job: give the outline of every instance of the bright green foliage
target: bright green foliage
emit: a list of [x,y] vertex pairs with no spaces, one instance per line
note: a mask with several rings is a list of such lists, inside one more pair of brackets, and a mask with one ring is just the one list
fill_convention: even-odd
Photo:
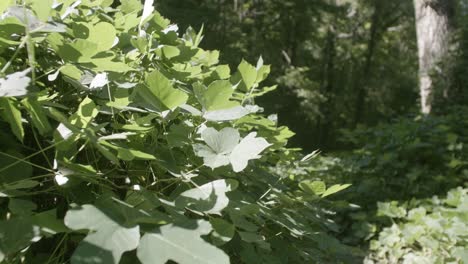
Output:
[[[232,76],[229,65],[218,65],[219,53],[198,48],[202,35],[189,28],[183,33],[149,6],[134,0],[115,2],[108,0],[67,1],[48,1],[27,1],[21,7],[2,0],[0,6],[0,137],[0,263],[164,263],[171,261],[182,263],[292,263],[341,262],[349,257],[346,248],[328,234],[336,230],[329,212],[320,206],[327,201],[301,190],[298,182],[311,179],[295,173],[282,174],[278,168],[296,169],[299,150],[284,147],[293,133],[287,128],[278,126],[275,119],[264,117],[255,102],[257,96],[272,90],[272,86],[264,87],[262,83],[271,69],[259,59],[256,68],[243,60]],[[345,187],[340,185],[323,190],[322,197]]]
[[[392,226],[384,228],[379,234],[377,239],[370,242],[371,254],[368,255],[364,263],[406,263],[410,264],[429,263],[468,263],[468,246],[467,242],[468,234],[468,189],[460,187],[449,191],[446,197],[442,199],[437,197],[431,199],[415,201],[411,202],[410,205],[386,205],[403,212],[398,218]],[[389,217],[393,218],[398,217],[387,211],[380,212]]]

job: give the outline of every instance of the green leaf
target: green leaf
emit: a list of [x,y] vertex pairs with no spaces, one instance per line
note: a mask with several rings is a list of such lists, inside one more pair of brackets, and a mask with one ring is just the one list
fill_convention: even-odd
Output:
[[239,105],[232,108],[226,109],[216,110],[205,112],[203,115],[204,118],[209,121],[229,121],[238,119],[243,117],[250,113],[249,112],[249,111],[243,107]]
[[137,87],[140,96],[150,104],[158,108],[164,107],[164,108],[172,110],[186,102],[188,98],[187,94],[181,91],[174,88],[171,83],[163,74],[158,71],[154,71],[147,75],[146,82],[146,86],[141,86]]
[[90,58],[98,53],[98,46],[96,43],[83,39],[76,39],[75,41],[69,44],[66,44],[60,47],[57,51],[61,58],[67,61],[76,62],[88,62],[91,60]]
[[105,211],[93,205],[86,204],[77,208],[70,209],[65,216],[64,222],[66,226],[74,230],[80,230],[85,229],[91,231],[79,245],[75,251],[71,259],[71,264],[87,263],[85,264],[100,263],[110,263],[118,264],[123,253],[137,248],[140,237],[139,226],[126,226],[111,212]]
[[63,74],[75,80],[80,80],[82,73],[77,67],[71,64],[65,64],[64,66],[60,67],[59,71]]
[[87,39],[87,40],[97,44],[97,51],[106,51],[112,48],[113,45],[115,41],[116,35],[116,31],[113,25],[109,23],[105,22],[100,22],[93,26],[87,26],[89,29],[89,35]]
[[119,61],[115,61],[114,62],[113,57],[108,57],[104,58],[93,58],[88,61],[91,63],[82,64],[85,66],[95,71],[104,71],[122,73],[126,72],[133,71],[135,70],[127,64],[123,62]]
[[194,85],[194,90],[197,98],[205,110],[210,111],[215,110],[232,108],[241,104],[230,100],[234,91],[234,90],[230,82],[225,80],[219,80],[212,82],[206,89],[202,84],[198,84]]
[[28,93],[27,87],[29,86],[31,79],[25,75],[32,71],[29,69],[19,72],[17,72],[7,75],[5,79],[0,77],[0,97],[8,97],[23,96]]
[[11,254],[16,253],[30,245],[35,240],[37,241],[40,237],[38,231],[32,224],[31,220],[28,218],[14,218],[4,221],[0,221],[0,262],[2,262],[7,256]]
[[143,7],[140,0],[121,0],[120,10],[124,13],[126,13],[126,14],[140,11]]
[[227,127],[219,131],[213,128],[207,128],[202,131],[201,136],[203,140],[206,144],[196,144],[193,146],[196,155],[203,158],[204,162],[204,165],[209,167],[213,169],[219,167],[229,164],[229,155],[238,143],[240,139],[239,133],[236,129]]
[[196,211],[208,214],[221,214],[221,211],[228,205],[229,201],[228,197],[226,196],[226,192],[232,191],[237,188],[238,183],[233,180],[217,180],[212,182],[205,184],[199,187],[194,188],[181,193],[175,202],[177,206],[182,208],[187,207],[195,211]]
[[239,142],[240,138],[239,132],[235,129],[227,127],[218,132],[215,128],[207,128],[202,131],[201,137],[205,141],[206,145],[202,144],[196,144],[193,146],[196,156],[203,157],[204,165],[213,169],[219,167],[226,165],[231,164],[235,172],[240,172],[246,168],[249,160],[260,158],[259,154],[270,145],[264,138],[256,138],[256,131],[249,134]]
[[38,19],[44,22],[47,22],[49,17],[52,10],[52,7],[54,0],[43,0],[39,1],[31,0],[31,7],[34,12],[35,12]]
[[257,77],[257,72],[256,68],[244,60],[242,60],[238,67],[237,78],[235,81],[237,84],[239,77],[242,82],[240,88],[245,91],[249,91],[252,88],[256,81]]
[[37,205],[31,201],[23,199],[18,199],[10,198],[10,200],[8,204],[8,207],[11,213],[18,215],[29,215],[33,214],[33,210],[37,209]]
[[305,192],[309,194],[315,195],[319,195],[323,194],[326,190],[326,186],[324,182],[320,181],[311,181],[307,180],[299,183],[299,187]]
[[214,75],[213,77],[216,79],[228,79],[230,76],[230,70],[229,65],[218,65],[213,73]]
[[171,126],[169,132],[166,137],[169,145],[172,147],[180,147],[186,144],[190,144],[191,143],[190,138],[190,133],[194,130],[190,127],[183,124],[176,124]]
[[253,132],[248,134],[245,138],[243,138],[237,146],[233,150],[229,157],[229,160],[233,168],[234,172],[239,172],[243,170],[247,167],[249,160],[256,159],[260,158],[259,154],[264,151],[267,147],[271,145],[265,139],[260,137],[256,137],[257,132]]
[[41,233],[47,235],[54,235],[58,233],[69,232],[70,230],[64,225],[63,220],[58,218],[57,216],[57,212],[56,208],[51,210],[46,211],[33,215],[31,219],[34,225],[39,226],[41,229]]
[[21,102],[26,109],[29,114],[29,116],[34,126],[38,130],[41,135],[45,135],[52,130],[52,129],[48,120],[47,116],[43,110],[41,106],[37,100],[32,98],[26,98],[21,101]]
[[345,184],[341,185],[339,184],[335,184],[328,188],[327,189],[321,196],[322,198],[333,194],[342,191],[352,185],[350,184]]
[[180,264],[226,264],[230,263],[229,258],[223,251],[211,245],[202,239],[200,236],[209,234],[212,229],[210,223],[203,220],[199,220],[195,223],[188,223],[184,226],[178,226],[173,224],[165,225],[157,229],[150,233],[146,233],[142,238],[138,247],[137,252],[138,259],[144,264],[164,264],[170,260],[174,261]]
[[23,142],[24,134],[24,130],[22,125],[21,116],[21,112],[19,108],[18,102],[15,99],[11,98],[0,97],[0,109],[2,109],[1,114],[2,118],[7,122],[8,122],[13,133],[18,139],[19,141]]
[[13,2],[13,0],[3,0],[1,1],[0,2],[0,16]]
[[211,235],[213,243],[217,246],[223,245],[224,244],[230,241],[233,237],[235,232],[235,228],[234,225],[220,218],[212,218],[211,217],[210,222],[213,228],[213,231]]
[[180,55],[181,53],[181,52],[177,47],[173,46],[170,46],[166,45],[162,47],[161,46],[161,50],[162,54],[165,58],[170,60],[170,59]]
[[87,127],[92,120],[97,116],[98,112],[98,110],[96,104],[88,97],[86,97],[80,104],[77,111],[70,117],[70,123],[78,127],[83,128]]

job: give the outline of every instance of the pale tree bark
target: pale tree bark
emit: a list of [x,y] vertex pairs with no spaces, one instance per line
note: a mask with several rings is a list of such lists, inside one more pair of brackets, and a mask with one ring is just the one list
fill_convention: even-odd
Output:
[[417,40],[419,63],[419,87],[421,103],[421,113],[428,114],[431,112],[434,93],[434,81],[430,74],[437,71],[436,65],[447,55],[450,43],[450,37],[453,27],[452,23],[454,8],[453,0],[414,0]]

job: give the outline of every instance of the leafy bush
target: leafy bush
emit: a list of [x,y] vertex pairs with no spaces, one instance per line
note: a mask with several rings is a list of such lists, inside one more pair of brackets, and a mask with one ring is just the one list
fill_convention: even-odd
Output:
[[[18,6],[12,1],[0,2],[0,132],[2,139],[0,143],[0,263],[165,263],[169,260],[181,263],[341,263],[350,257],[345,247],[327,233],[333,230],[329,212],[321,208],[321,198],[298,185],[306,176],[296,177],[271,167],[295,167],[298,151],[284,147],[293,134],[287,127],[278,127],[274,119],[264,117],[253,99],[275,88],[260,85],[271,69],[260,59],[255,67],[243,60],[232,75],[228,65],[218,65],[219,52],[198,48],[202,35],[190,28],[179,38],[178,27],[138,0],[121,1],[121,6],[113,5],[112,0],[25,1],[25,5]],[[335,186],[327,194],[337,191]]]
[[435,196],[431,199],[419,200],[413,200],[407,204],[383,203],[379,204],[379,214],[392,218],[395,223],[389,227],[384,228],[379,234],[378,239],[371,241],[371,253],[367,257],[364,263],[402,263],[406,264],[435,263],[468,263],[468,189],[459,187],[448,192],[446,198],[441,199]]
[[362,128],[352,132],[345,132],[345,139],[358,147],[351,156],[344,157],[343,164],[349,172],[342,178],[349,178],[355,185],[356,190],[353,194],[360,198],[361,203],[389,200],[402,200],[417,197],[423,198],[433,194],[442,194],[451,188],[461,185],[468,177],[467,163],[468,157],[468,151],[466,147],[468,143],[468,121],[459,118],[468,114],[468,109],[464,108],[451,109],[448,115],[419,118],[401,118],[389,124],[383,124],[373,128]]
[[337,212],[335,219],[338,229],[338,237],[346,244],[358,247],[363,251],[356,251],[357,255],[365,256],[371,239],[375,239],[382,229],[392,224],[388,218],[378,214],[380,202],[406,203],[416,199],[424,199],[437,195],[442,195],[452,188],[464,185],[468,178],[468,152],[466,147],[468,142],[468,123],[460,116],[466,116],[468,112],[466,108],[452,108],[450,112],[443,116],[433,116],[422,118],[401,118],[389,124],[383,124],[370,128],[359,128],[353,131],[344,131],[343,139],[353,150],[321,156],[310,161],[310,165],[304,169],[315,178],[325,180],[330,183],[350,182],[352,186],[332,199],[339,199],[330,204],[330,210]]

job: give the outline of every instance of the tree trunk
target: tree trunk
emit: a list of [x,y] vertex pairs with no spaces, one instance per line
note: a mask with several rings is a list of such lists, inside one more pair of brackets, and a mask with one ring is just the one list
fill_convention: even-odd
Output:
[[421,104],[421,113],[428,114],[431,112],[434,93],[434,81],[431,74],[437,71],[437,64],[447,55],[450,42],[450,37],[452,29],[452,23],[454,8],[453,0],[414,0],[417,40],[419,63],[419,85]]

